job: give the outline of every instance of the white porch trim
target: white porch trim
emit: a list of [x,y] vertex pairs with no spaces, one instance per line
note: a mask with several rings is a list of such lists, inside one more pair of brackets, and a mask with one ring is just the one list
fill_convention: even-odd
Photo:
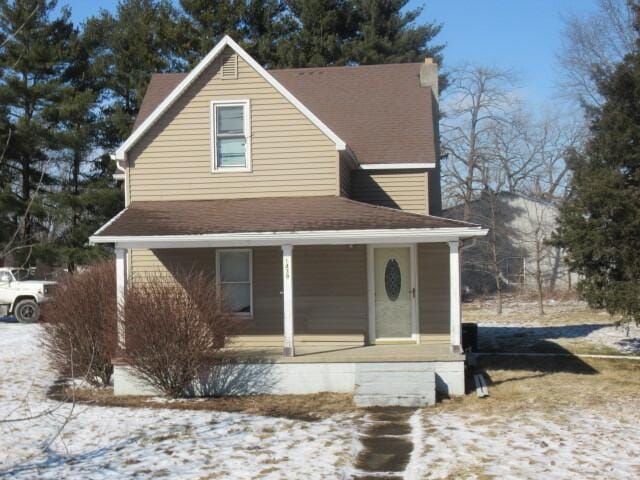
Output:
[[293,245],[282,245],[283,277],[283,285],[284,341],[283,352],[284,356],[295,356],[294,333],[293,289]]
[[457,241],[461,239],[485,235],[488,230],[473,226],[463,226],[462,227],[432,228],[340,230],[293,231],[285,232],[250,232],[215,234],[175,235],[125,236],[93,236],[89,239],[91,244],[113,243],[122,248],[198,248],[300,245],[396,244],[407,244]]
[[460,281],[459,241],[449,241],[450,252],[449,256],[450,278],[450,328],[451,348],[453,352],[462,352],[461,330]]
[[426,169],[431,169],[436,168],[436,163],[425,162],[417,163],[389,163],[367,164],[360,164],[360,170],[403,170]]
[[125,249],[121,248],[115,248],[116,262],[116,288],[117,310],[117,328],[118,346],[121,350],[125,350],[125,331],[124,314],[123,310],[127,285],[127,253]]

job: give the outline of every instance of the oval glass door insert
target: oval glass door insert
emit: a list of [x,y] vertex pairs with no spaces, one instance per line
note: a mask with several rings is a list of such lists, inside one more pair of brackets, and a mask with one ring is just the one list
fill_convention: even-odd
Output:
[[388,296],[391,301],[396,301],[399,296],[401,288],[401,273],[399,265],[395,258],[389,259],[385,268],[385,273],[384,277],[385,285],[385,289]]

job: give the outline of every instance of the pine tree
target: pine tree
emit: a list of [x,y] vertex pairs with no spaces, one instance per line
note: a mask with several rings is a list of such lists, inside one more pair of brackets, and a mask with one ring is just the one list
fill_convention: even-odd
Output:
[[591,125],[592,136],[583,154],[572,153],[570,164],[573,174],[569,198],[561,209],[555,241],[566,249],[568,262],[571,268],[582,276],[577,289],[592,307],[606,309],[609,313],[622,315],[625,320],[640,321],[640,224],[640,44],[610,75],[599,82],[599,90],[606,102],[594,113]]
[[431,44],[441,29],[440,25],[433,23],[416,23],[423,9],[407,10],[408,0],[288,0],[287,4],[296,26],[292,34],[283,39],[283,46],[279,49],[281,65],[294,67],[396,63],[421,61],[427,56],[434,57],[438,63],[442,61],[441,53],[444,46]]
[[206,0],[180,0],[181,16],[178,27],[180,54],[191,68],[204,57],[224,35],[229,35],[251,54],[260,64],[269,68],[282,65],[279,43],[293,31],[294,24],[283,0],[228,0],[213,2]]
[[50,173],[54,170],[56,155],[60,148],[59,139],[59,106],[65,87],[61,74],[69,63],[69,46],[74,33],[68,9],[64,9],[54,18],[55,0],[7,0],[0,2],[0,105],[4,113],[4,136],[8,141],[3,159],[3,210],[3,223],[9,223],[14,230],[4,237],[5,242],[0,251],[24,247],[22,253],[27,256],[28,249],[46,237],[47,208],[42,200],[55,182]]
[[118,3],[115,16],[103,9],[97,17],[90,18],[86,23],[84,33],[87,42],[92,42],[95,48],[95,69],[104,73],[101,80],[106,106],[103,112],[104,119],[100,133],[100,146],[112,152],[130,133],[152,73],[180,70],[184,62],[176,55],[177,13],[169,0],[123,0]]
[[101,90],[98,72],[94,64],[95,45],[81,34],[77,34],[72,45],[71,55],[73,60],[63,75],[67,86],[60,110],[60,119],[62,124],[61,145],[64,149],[58,171],[59,190],[50,196],[51,202],[55,206],[54,215],[57,228],[55,241],[42,246],[36,252],[39,257],[46,257],[50,263],[64,264],[69,271],[74,271],[77,265],[90,263],[106,254],[103,248],[88,245],[88,237],[122,208],[122,192],[116,187],[112,177],[113,171],[100,168],[100,162],[113,163],[107,155],[101,155],[97,152],[100,110],[99,105]]
[[435,23],[415,24],[422,12],[422,8],[407,10],[408,0],[355,0],[354,22],[357,26],[357,32],[349,42],[345,53],[348,63],[369,64],[419,62],[428,56],[436,59],[439,64],[442,60],[443,45],[430,45],[443,26]]
[[180,0],[181,11],[182,15],[178,24],[181,37],[182,55],[191,67],[198,63],[215,45],[224,35],[229,35],[237,41],[241,40],[241,25],[246,3],[242,0],[222,0],[213,2],[208,0]]
[[331,65],[344,65],[348,60],[345,56],[345,45],[356,34],[356,27],[353,21],[354,9],[353,0],[287,0],[290,13],[295,20],[296,26],[295,30],[288,38],[284,39],[279,51],[281,56],[279,64],[286,67],[321,67]]

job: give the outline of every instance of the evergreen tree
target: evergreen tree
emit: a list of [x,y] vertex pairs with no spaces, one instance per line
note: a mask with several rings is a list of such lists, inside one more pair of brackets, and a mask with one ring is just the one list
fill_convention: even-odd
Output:
[[215,45],[225,35],[229,35],[251,54],[260,64],[269,68],[282,64],[279,51],[279,44],[293,30],[294,24],[283,0],[228,0],[213,2],[206,0],[181,0],[181,17],[178,28],[181,48],[180,53],[190,67],[198,63]]
[[245,5],[244,0],[222,0],[213,2],[209,0],[180,0],[182,15],[178,24],[181,38],[181,53],[191,68],[198,63],[215,45],[224,35],[229,35],[237,41],[241,40],[242,35],[241,28]]
[[295,21],[296,26],[295,30],[288,38],[284,39],[280,49],[281,58],[279,64],[284,67],[321,67],[331,65],[343,65],[349,62],[345,50],[348,43],[355,36],[357,29],[354,21],[355,9],[353,0],[287,0],[288,8]]
[[99,155],[98,146],[100,84],[99,75],[94,64],[94,44],[78,33],[71,52],[73,60],[63,76],[68,86],[60,114],[62,124],[61,141],[63,149],[62,164],[58,171],[59,190],[50,197],[55,209],[55,216],[57,228],[55,241],[41,247],[37,253],[39,257],[47,257],[50,263],[64,264],[72,272],[78,264],[88,264],[107,253],[102,247],[88,246],[88,237],[122,208],[122,191],[116,187],[112,177],[114,166],[103,170],[101,162],[113,164],[108,155]]
[[59,148],[59,111],[65,88],[61,74],[69,63],[69,51],[74,32],[69,11],[65,9],[54,19],[55,0],[5,0],[0,3],[0,105],[4,114],[3,137],[8,140],[3,158],[2,222],[9,223],[13,231],[5,233],[4,244],[0,251],[24,247],[23,254],[30,247],[46,237],[47,208],[42,199],[56,181],[50,174],[54,170],[56,157]]
[[282,45],[295,29],[295,23],[282,0],[248,0],[245,5],[242,18],[242,45],[254,59],[267,68],[286,66],[283,62]]
[[628,55],[612,74],[599,82],[599,90],[605,100],[604,105],[594,112],[591,127],[592,136],[583,154],[572,153],[570,164],[573,174],[569,198],[561,209],[555,241],[566,249],[568,264],[583,277],[577,289],[592,307],[605,309],[612,314],[620,314],[627,320],[640,321],[640,220],[640,48],[636,47],[635,51]]
[[170,71],[182,68],[182,62],[176,55],[177,13],[169,0],[121,0],[117,6],[115,16],[103,9],[97,17],[90,18],[85,25],[85,39],[95,47],[95,56],[93,60],[96,71],[104,73],[100,79],[105,105],[100,133],[100,145],[110,151],[114,150],[130,133],[152,73]]
[[408,0],[288,0],[287,4],[294,19],[296,27],[293,33],[282,40],[284,45],[280,49],[280,65],[296,67],[396,63],[421,61],[427,56],[434,57],[440,64],[443,45],[430,45],[441,29],[440,25],[433,23],[416,23],[423,9],[406,10]]
[[405,10],[409,0],[355,0],[354,22],[357,26],[357,32],[349,42],[345,53],[348,63],[369,64],[419,62],[428,56],[434,58],[438,63],[442,63],[442,55],[443,45],[430,45],[441,29],[441,25],[434,23],[415,24],[416,21],[422,12],[422,8]]

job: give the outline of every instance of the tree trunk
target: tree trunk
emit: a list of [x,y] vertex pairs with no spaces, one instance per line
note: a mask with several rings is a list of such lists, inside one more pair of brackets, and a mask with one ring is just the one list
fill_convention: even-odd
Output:
[[538,239],[536,242],[536,280],[538,295],[538,308],[540,316],[545,314],[543,301],[544,297],[541,267],[541,259],[540,257],[541,253],[540,242]]
[[29,158],[23,156],[22,161],[21,184],[21,194],[25,209],[23,219],[23,224],[20,233],[19,238],[22,244],[27,243],[31,233],[31,221],[30,214],[27,210],[31,197],[31,171]]

